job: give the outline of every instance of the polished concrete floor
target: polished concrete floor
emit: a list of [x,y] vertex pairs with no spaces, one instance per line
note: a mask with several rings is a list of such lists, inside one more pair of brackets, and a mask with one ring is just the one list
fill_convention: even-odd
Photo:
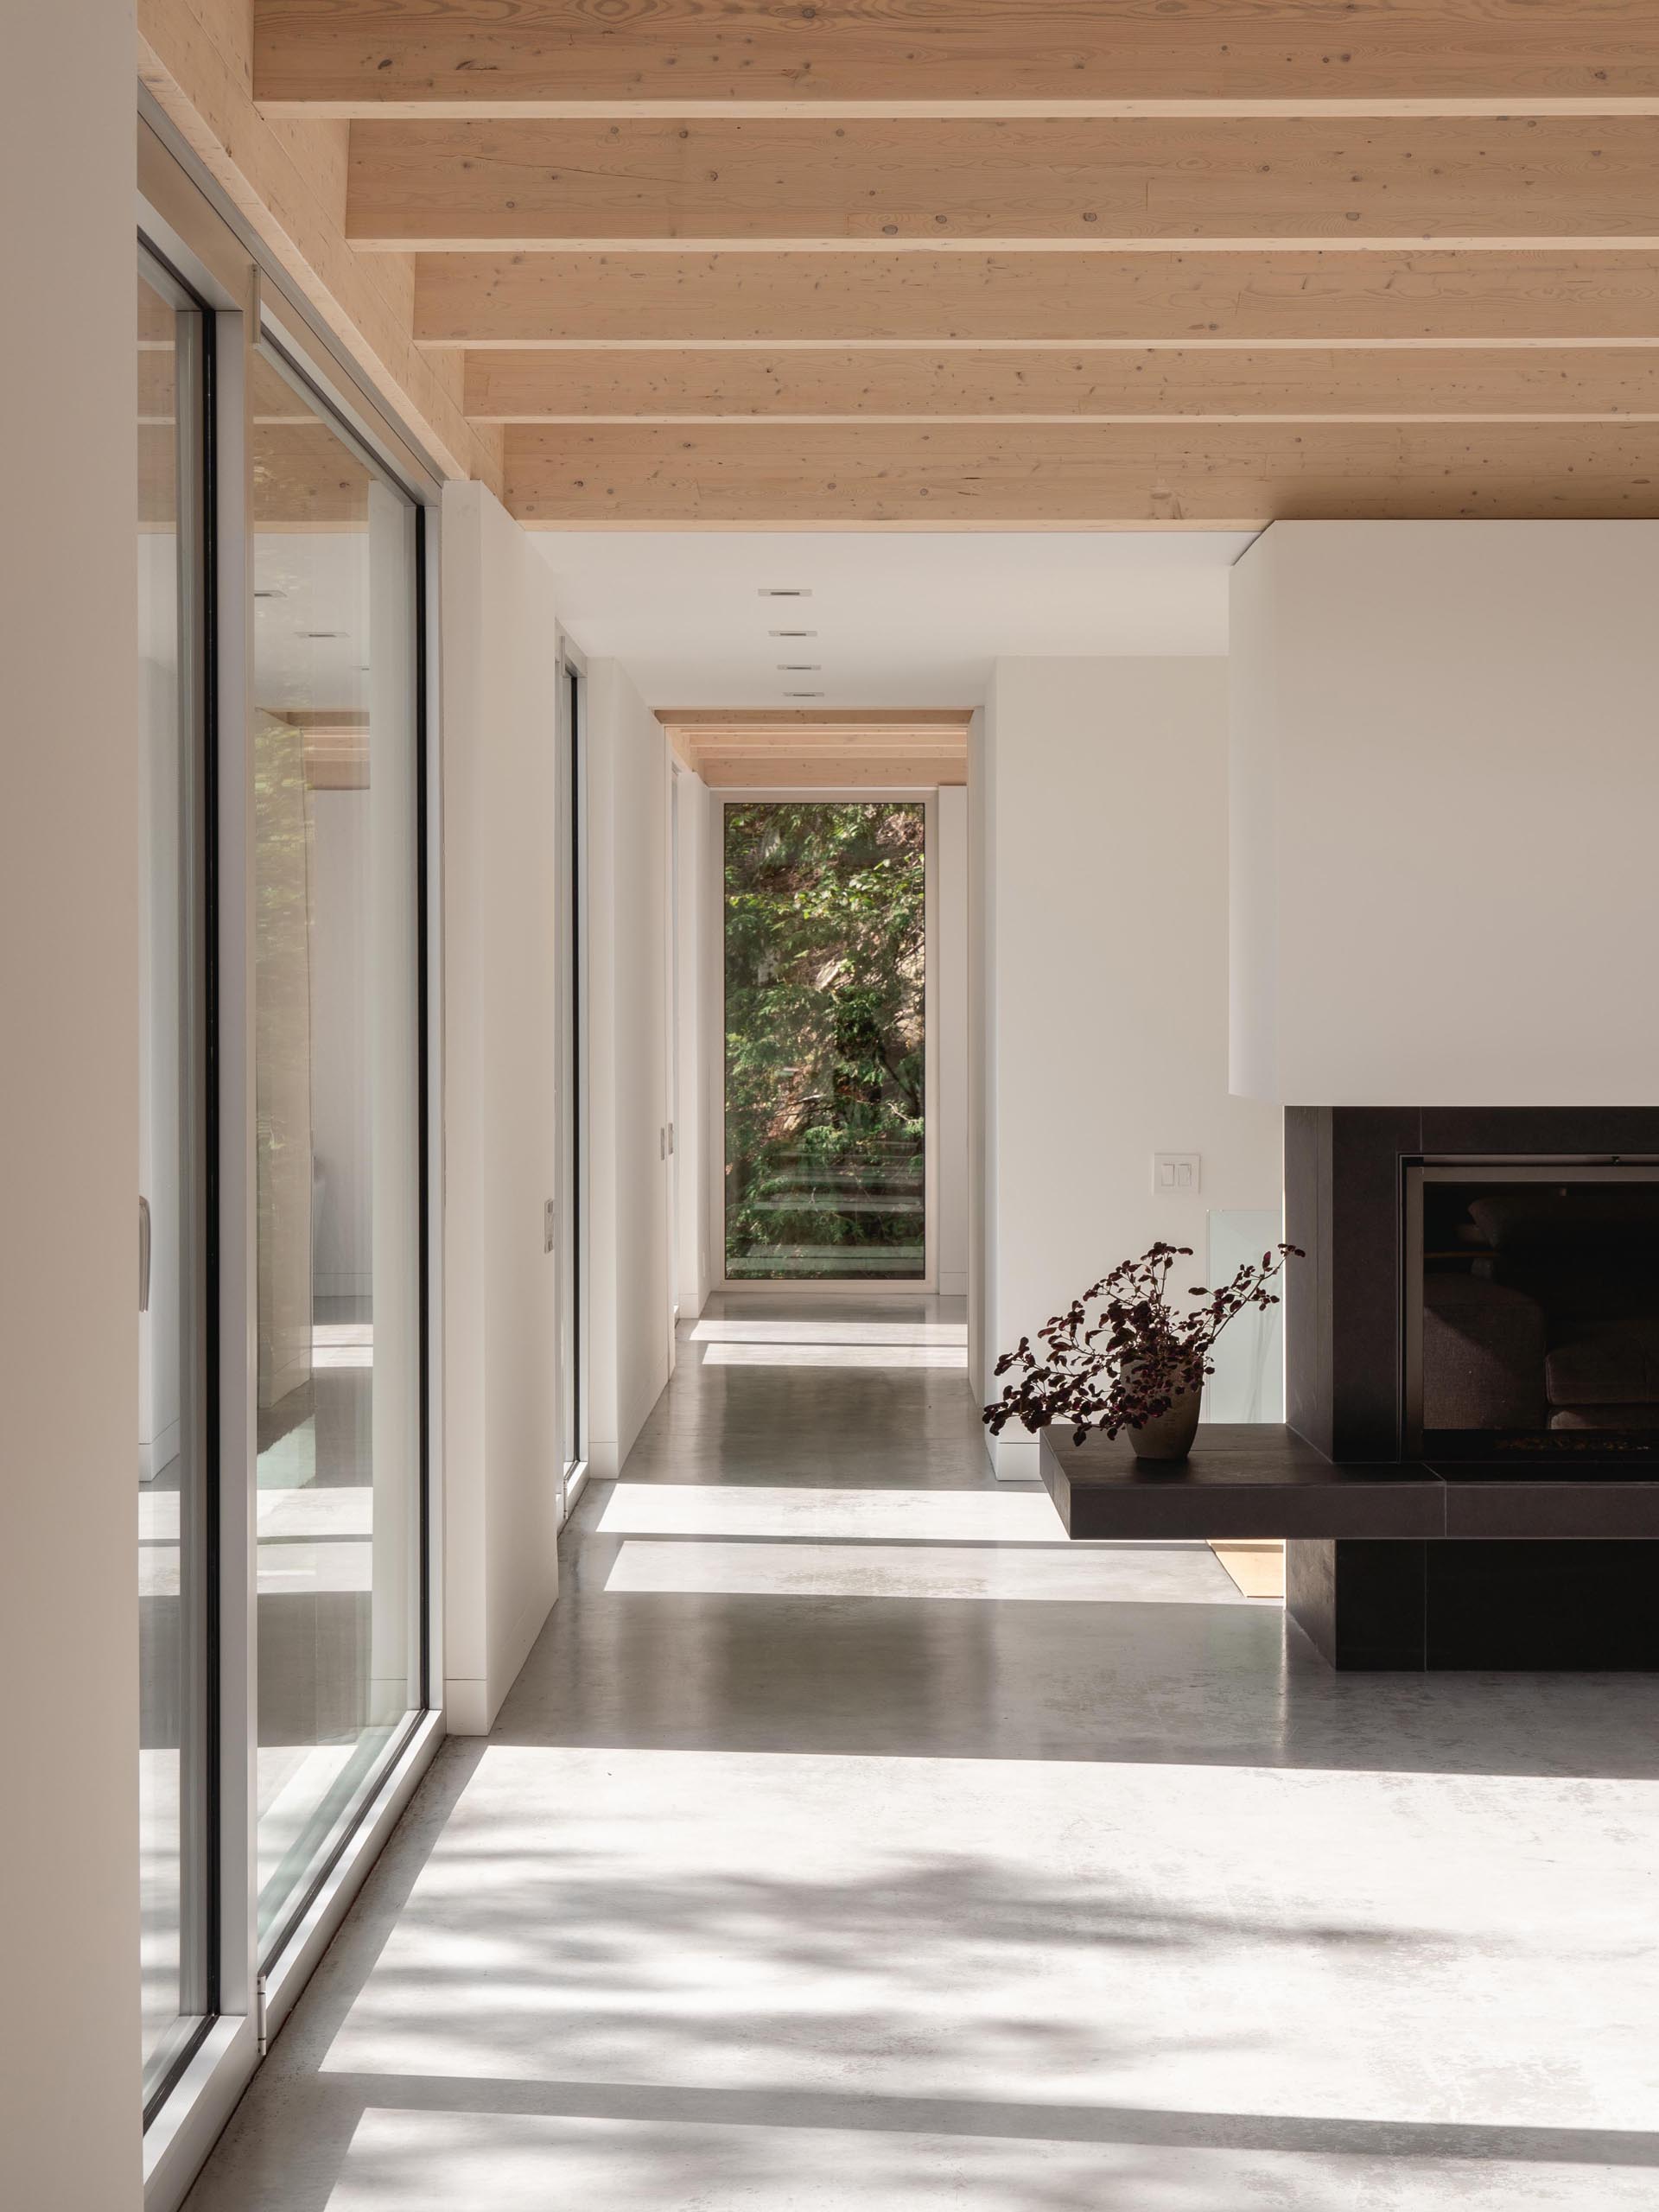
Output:
[[990,1480],[964,1382],[960,1317],[932,1301],[768,1305],[746,1296],[683,1332],[680,1370],[619,1482],[589,1490],[565,1535],[563,1595],[489,1740],[448,1745],[190,2199],[192,2212],[1630,2212],[1659,2203],[1659,1994],[1654,1873],[1659,1864],[1659,1689],[1649,1677],[1332,1676],[1271,1603],[1245,1599],[1204,1548],[1064,1545],[1042,1493]]

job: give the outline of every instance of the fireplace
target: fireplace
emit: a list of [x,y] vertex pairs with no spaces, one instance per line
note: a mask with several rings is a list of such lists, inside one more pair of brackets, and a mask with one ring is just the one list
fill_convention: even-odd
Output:
[[1308,1256],[1292,1268],[1287,1284],[1287,1401],[1289,1426],[1335,1461],[1464,1458],[1556,1463],[1576,1456],[1659,1455],[1659,1109],[1291,1109],[1286,1112],[1286,1233]]
[[1529,1461],[1612,1452],[1659,1457],[1659,1160],[1431,1157],[1402,1161],[1403,1450],[1409,1456]]
[[1287,1609],[1338,1668],[1659,1666],[1659,1584],[1653,1499],[1659,1484],[1659,1109],[1297,1109],[1286,1116],[1287,1236],[1307,1254],[1287,1279],[1287,1425],[1347,1479],[1415,1471],[1442,1487],[1445,1525],[1438,1541],[1375,1535],[1287,1541]]

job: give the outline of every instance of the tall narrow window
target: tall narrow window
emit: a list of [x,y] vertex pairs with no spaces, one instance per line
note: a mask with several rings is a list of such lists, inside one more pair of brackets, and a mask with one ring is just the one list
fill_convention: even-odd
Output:
[[204,319],[160,268],[142,258],[137,280],[137,359],[139,474],[138,758],[136,775],[141,899],[136,982],[140,1020],[139,1153],[137,1233],[140,1422],[137,1446],[140,1704],[142,2044],[146,2102],[162,2094],[211,2007],[212,1867],[207,1824],[210,1454],[207,1416],[207,1294],[204,1186],[204,742],[201,706]]
[[728,1279],[925,1278],[925,810],[918,803],[732,803],[725,809],[725,1243]]
[[421,1301],[416,512],[296,376],[263,352],[253,361],[255,812],[257,1414],[258,1894],[262,1953],[276,1948],[395,1753],[423,1694],[420,1664]]

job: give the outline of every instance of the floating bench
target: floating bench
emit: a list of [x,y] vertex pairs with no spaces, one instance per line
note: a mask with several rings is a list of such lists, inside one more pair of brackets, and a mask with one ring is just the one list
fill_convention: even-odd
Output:
[[1421,1461],[1335,1464],[1283,1425],[1201,1424],[1191,1458],[1173,1465],[1137,1461],[1125,1439],[1109,1442],[1092,1432],[1077,1446],[1069,1427],[1047,1430],[1041,1439],[1040,1472],[1068,1535],[1077,1540],[1285,1539],[1287,1611],[1333,1666],[1344,1669],[1468,1667],[1654,1668],[1659,1663],[1659,1459],[1599,1453],[1533,1464]]

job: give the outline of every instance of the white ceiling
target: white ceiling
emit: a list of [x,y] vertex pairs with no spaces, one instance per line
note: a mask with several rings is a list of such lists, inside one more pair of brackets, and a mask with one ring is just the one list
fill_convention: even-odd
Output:
[[[589,656],[620,659],[652,706],[763,707],[968,705],[982,699],[992,662],[1000,657],[1223,655],[1227,648],[1227,571],[1250,540],[1238,532],[908,533],[838,532],[543,532],[537,540],[557,575],[559,618],[576,644]],[[806,586],[813,596],[799,601],[763,599],[760,586]],[[780,663],[821,663],[821,672],[784,673]],[[772,629],[814,629],[812,639],[773,639]],[[793,691],[823,691],[823,700],[791,698]]]

